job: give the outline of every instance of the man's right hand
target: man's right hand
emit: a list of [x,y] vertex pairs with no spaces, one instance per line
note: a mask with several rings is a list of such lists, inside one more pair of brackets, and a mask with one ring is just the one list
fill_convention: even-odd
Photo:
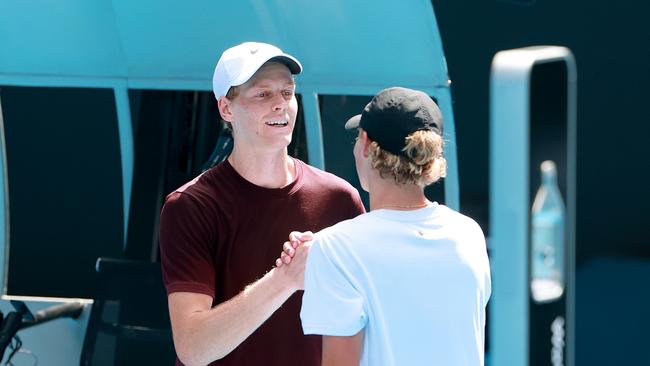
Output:
[[294,284],[296,290],[300,290],[304,289],[304,273],[309,249],[311,245],[311,240],[313,240],[313,233],[309,232],[302,233],[296,232],[292,232],[288,241],[284,243],[280,258],[276,259],[276,271],[278,271],[291,279]]
[[285,264],[291,263],[296,253],[297,248],[301,245],[314,239],[314,234],[310,231],[302,232],[294,231],[289,234],[289,240],[283,244],[283,249],[280,256],[275,263],[278,268]]

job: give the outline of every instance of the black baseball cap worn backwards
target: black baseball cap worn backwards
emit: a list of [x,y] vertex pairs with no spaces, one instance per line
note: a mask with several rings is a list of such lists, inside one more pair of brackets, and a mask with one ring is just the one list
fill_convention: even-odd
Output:
[[396,155],[407,156],[403,150],[406,144],[406,138],[412,133],[420,130],[433,131],[442,136],[443,122],[441,111],[434,101],[425,92],[401,87],[392,87],[381,91],[367,104],[362,113],[349,119],[345,125],[346,129],[361,128],[367,132],[369,138],[377,143],[384,150]]

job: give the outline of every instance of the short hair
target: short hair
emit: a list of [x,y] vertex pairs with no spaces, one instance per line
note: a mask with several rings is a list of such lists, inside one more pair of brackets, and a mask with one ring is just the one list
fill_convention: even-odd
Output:
[[437,132],[421,130],[410,134],[406,139],[406,144],[402,151],[404,152],[406,156],[396,155],[380,148],[376,142],[372,142],[369,146],[369,151],[371,166],[378,171],[382,178],[392,177],[398,184],[415,184],[423,188],[433,183],[446,176],[446,160],[443,155],[443,148],[444,143],[442,138]]
[[227,98],[230,100],[232,100],[236,98],[239,94],[240,90],[239,91],[240,87],[238,86],[234,86],[230,87],[225,96]]

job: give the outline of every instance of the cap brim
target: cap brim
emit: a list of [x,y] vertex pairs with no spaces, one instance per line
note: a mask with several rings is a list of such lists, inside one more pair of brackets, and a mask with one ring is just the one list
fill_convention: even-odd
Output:
[[266,61],[266,62],[271,61],[278,61],[286,65],[289,69],[292,74],[296,75],[301,73],[302,71],[302,66],[297,59],[287,54],[284,54],[279,56],[273,57]]
[[232,82],[231,86],[237,86],[241,85],[245,83],[266,63],[270,61],[276,61],[281,63],[287,66],[292,74],[296,75],[302,72],[302,66],[298,60],[291,56],[287,54],[283,54],[279,55],[276,55],[266,58],[259,59],[257,63],[249,66],[247,70],[241,74],[237,79]]
[[360,123],[361,118],[361,114],[359,114],[352,117],[346,122],[345,127],[346,130],[350,130],[358,128]]

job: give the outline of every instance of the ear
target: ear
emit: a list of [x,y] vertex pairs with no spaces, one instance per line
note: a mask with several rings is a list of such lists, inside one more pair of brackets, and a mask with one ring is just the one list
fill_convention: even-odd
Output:
[[369,145],[373,142],[368,136],[367,132],[362,129],[359,129],[359,134],[358,139],[359,137],[362,148],[362,153],[364,158],[367,158],[369,155]]
[[231,106],[232,101],[227,98],[226,96],[219,98],[218,103],[218,108],[222,118],[224,121],[232,123],[233,121],[233,117],[231,107],[232,109],[232,104]]

